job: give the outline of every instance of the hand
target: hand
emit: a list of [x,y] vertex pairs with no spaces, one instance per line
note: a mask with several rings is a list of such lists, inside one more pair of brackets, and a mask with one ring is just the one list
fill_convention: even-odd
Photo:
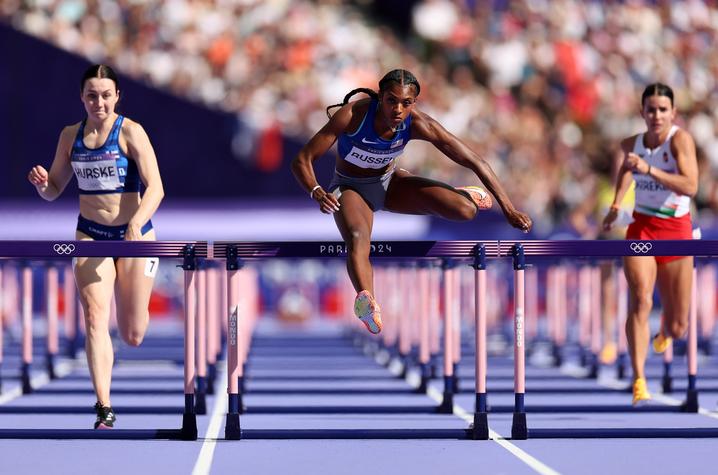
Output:
[[514,227],[526,233],[530,232],[532,225],[532,221],[530,217],[526,214],[517,210],[513,209],[505,213],[507,221]]
[[327,193],[323,188],[318,188],[313,194],[313,198],[319,203],[321,212],[328,214],[332,214],[335,212],[339,211],[340,204],[337,198],[331,193]]
[[141,230],[142,226],[131,221],[130,221],[127,226],[124,239],[126,241],[138,241],[142,239],[142,232]]
[[602,227],[604,231],[610,231],[614,223],[618,216],[618,209],[613,207],[609,209],[607,214],[604,218]]
[[624,168],[631,170],[631,171],[643,174],[647,174],[649,170],[650,166],[646,161],[636,154],[632,152],[629,152],[626,157],[623,164]]
[[47,171],[43,166],[37,165],[31,169],[28,175],[28,181],[34,185],[34,186],[42,191],[48,186],[48,179],[49,175]]

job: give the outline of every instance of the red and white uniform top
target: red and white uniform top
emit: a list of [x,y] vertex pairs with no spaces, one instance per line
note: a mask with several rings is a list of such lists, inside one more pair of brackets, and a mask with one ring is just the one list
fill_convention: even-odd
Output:
[[[681,217],[689,213],[690,203],[690,196],[679,194],[669,189],[647,174],[640,174],[634,173],[635,186],[635,211],[643,214],[660,218],[676,218]],[[660,169],[668,173],[677,173],[678,169],[676,160],[671,151],[671,139],[680,128],[673,125],[665,141],[654,149],[646,148],[644,144],[644,134],[639,134],[636,139],[633,152],[642,158],[654,169]]]

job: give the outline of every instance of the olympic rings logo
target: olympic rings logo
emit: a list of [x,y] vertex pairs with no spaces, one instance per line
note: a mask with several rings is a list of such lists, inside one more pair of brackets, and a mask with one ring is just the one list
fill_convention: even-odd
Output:
[[645,253],[649,252],[652,248],[652,243],[648,242],[644,243],[645,242],[632,242],[630,245],[631,250],[635,253]]
[[58,254],[62,254],[67,255],[72,254],[75,250],[75,245],[73,244],[68,244],[58,243],[53,245],[53,250]]

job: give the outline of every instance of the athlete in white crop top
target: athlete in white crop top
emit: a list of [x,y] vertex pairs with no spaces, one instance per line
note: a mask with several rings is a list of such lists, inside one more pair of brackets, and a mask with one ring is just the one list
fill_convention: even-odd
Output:
[[[672,239],[691,239],[690,199],[697,192],[698,170],[694,140],[689,133],[673,124],[676,113],[673,101],[673,91],[664,84],[656,83],[647,87],[643,93],[641,114],[647,126],[647,132],[626,138],[621,145],[624,155],[623,164],[618,175],[613,203],[604,220],[604,229],[610,229],[616,219],[620,202],[634,179],[636,183],[634,221],[627,230],[627,239],[649,240]],[[629,310],[626,325],[627,337],[634,374],[633,403],[637,405],[650,398],[646,385],[644,368],[649,342],[649,317],[652,307],[654,285],[658,284],[663,316],[659,332],[653,337],[653,347],[656,352],[662,352],[672,343],[671,338],[681,337],[687,330],[692,279],[693,256],[631,256],[624,258],[624,268],[630,291]]]
[[[409,139],[427,140],[452,160],[472,171],[496,199],[507,220],[513,227],[528,232],[532,225],[530,217],[515,208],[486,160],[416,107],[420,86],[414,75],[405,70],[398,69],[388,72],[379,83],[379,93],[369,89],[357,89],[347,94],[341,107],[301,150],[292,164],[292,171],[300,184],[325,213],[333,213],[338,228],[347,245],[348,255],[347,266],[350,278],[358,294],[355,303],[355,312],[373,334],[382,330],[379,308],[374,299],[373,274],[369,258],[373,213],[382,208],[398,213],[432,215],[456,221],[467,221],[474,218],[478,209],[490,206],[491,198],[483,189],[458,188],[433,180],[413,175],[407,171],[396,167],[395,160]],[[338,141],[338,153],[335,163],[336,174],[327,192],[317,183],[312,163]],[[367,93],[371,98],[348,103],[348,99],[357,92]]]
[[[61,133],[56,153],[49,172],[40,165],[34,166],[27,176],[42,198],[52,201],[62,193],[74,174],[71,159],[87,159],[86,166],[74,164],[80,190],[80,211],[76,240],[156,240],[150,221],[164,195],[162,183],[154,151],[147,135],[141,125],[126,118],[122,120],[115,111],[119,96],[117,76],[109,66],[95,65],[87,69],[81,80],[81,97],[87,116],[83,122],[65,127]],[[134,347],[143,340],[149,321],[148,307],[158,263],[157,259],[121,258],[77,258],[74,265],[75,278],[85,317],[87,361],[97,399],[95,429],[112,427],[115,417],[110,404],[110,392],[113,350],[109,332],[109,322],[113,293],[116,293],[118,327],[123,340]],[[145,185],[145,192],[141,195],[138,179]]]

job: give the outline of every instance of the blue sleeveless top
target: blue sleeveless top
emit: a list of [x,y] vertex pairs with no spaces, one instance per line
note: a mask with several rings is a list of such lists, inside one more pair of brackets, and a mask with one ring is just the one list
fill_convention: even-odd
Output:
[[116,120],[108,137],[104,144],[98,148],[88,148],[83,143],[85,120],[81,123],[72,148],[71,157],[71,164],[77,180],[80,194],[101,194],[131,192],[139,192],[141,183],[135,161],[129,159],[122,151],[119,145],[119,135],[124,118],[121,114]]
[[379,105],[378,101],[372,98],[367,111],[358,130],[352,134],[341,134],[338,139],[338,152],[341,158],[348,162],[361,168],[379,169],[384,167],[401,154],[405,146],[411,138],[410,134],[411,114],[402,122],[392,139],[386,140],[379,137],[374,129],[374,121]]

